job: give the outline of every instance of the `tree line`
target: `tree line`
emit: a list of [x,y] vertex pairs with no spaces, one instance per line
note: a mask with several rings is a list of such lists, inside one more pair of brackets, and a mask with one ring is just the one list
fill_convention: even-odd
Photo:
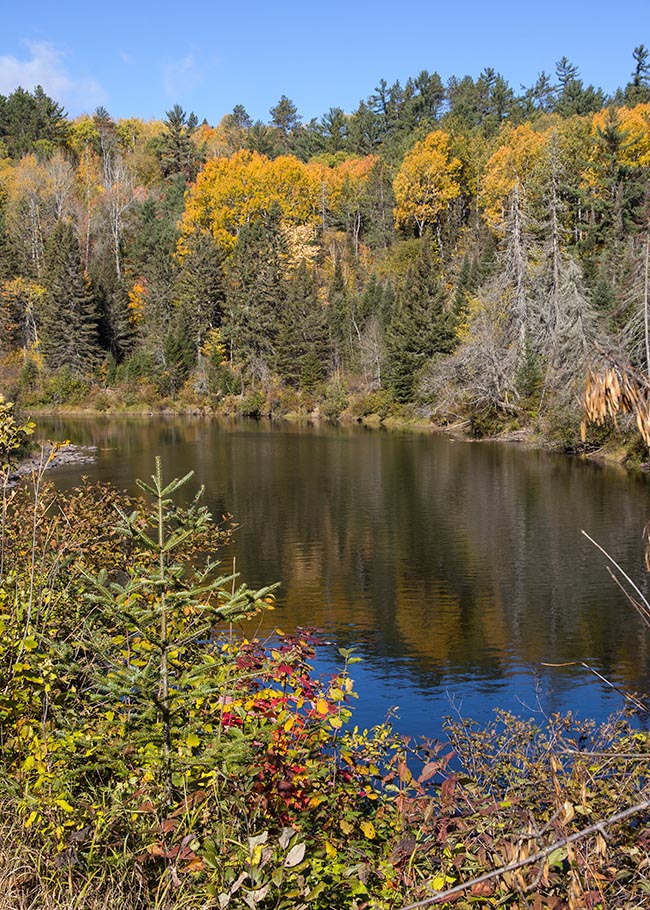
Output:
[[0,344],[5,390],[24,399],[53,394],[63,401],[81,388],[148,390],[151,395],[213,402],[254,393],[271,409],[279,388],[337,415],[356,394],[373,410],[413,402],[440,416],[470,419],[477,433],[514,420],[546,422],[550,431],[570,436],[577,421],[576,396],[593,351],[613,348],[636,366],[647,367],[644,315],[647,309],[650,135],[650,66],[645,46],[638,46],[628,83],[611,96],[581,80],[578,69],[565,58],[518,95],[494,69],[444,83],[436,72],[378,88],[350,115],[336,107],[306,124],[287,95],[271,109],[269,122],[253,121],[241,104],[214,126],[175,105],[162,121],[114,120],[104,108],[73,120],[39,87],[0,97]]

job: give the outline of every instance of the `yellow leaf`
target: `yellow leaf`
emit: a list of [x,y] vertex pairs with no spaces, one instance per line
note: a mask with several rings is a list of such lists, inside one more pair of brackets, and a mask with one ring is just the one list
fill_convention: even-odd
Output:
[[194,733],[190,733],[186,740],[187,747],[194,748],[200,745],[200,738]]
[[375,839],[376,833],[373,823],[369,821],[365,821],[360,824],[361,829],[365,836],[369,839]]
[[330,725],[335,729],[339,729],[343,726],[343,722],[340,716],[334,716],[330,718]]
[[339,827],[344,834],[350,834],[353,830],[353,826],[350,822],[345,819],[341,819],[339,823]]
[[333,857],[336,856],[337,852],[336,848],[328,841],[325,844],[326,855],[329,857]]
[[55,800],[55,804],[61,808],[66,812],[70,813],[74,811],[73,807],[63,798],[59,798]]
[[324,715],[328,714],[329,710],[329,704],[325,698],[322,697],[317,700],[316,705],[316,709],[318,713]]
[[433,879],[432,886],[434,891],[440,891],[444,890],[446,882],[444,876],[437,876]]
[[330,689],[329,696],[332,700],[337,701],[342,700],[344,696],[343,691],[339,688],[334,688]]
[[289,715],[283,726],[284,732],[289,732],[295,724],[295,715]]

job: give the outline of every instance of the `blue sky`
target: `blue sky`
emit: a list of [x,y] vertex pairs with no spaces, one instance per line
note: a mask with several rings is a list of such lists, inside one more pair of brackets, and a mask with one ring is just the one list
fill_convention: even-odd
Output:
[[516,88],[533,83],[542,69],[554,74],[555,62],[565,54],[579,69],[583,79],[609,92],[626,82],[633,67],[632,49],[640,43],[650,46],[650,0],[622,0],[618,2],[551,0],[530,4],[526,0],[395,2],[356,0],[323,0],[319,3],[273,0],[155,3],[150,0],[116,0],[96,4],[75,0],[4,3],[0,41],[0,94],[8,94],[19,84],[30,90],[39,83],[74,116],[103,104],[114,117],[161,118],[175,102],[214,124],[240,102],[254,118],[268,120],[268,111],[284,93],[293,100],[304,120],[320,116],[333,105],[350,112],[373,91],[380,78],[403,81],[423,70],[438,71],[445,82],[452,75],[478,75],[486,65],[497,69]]

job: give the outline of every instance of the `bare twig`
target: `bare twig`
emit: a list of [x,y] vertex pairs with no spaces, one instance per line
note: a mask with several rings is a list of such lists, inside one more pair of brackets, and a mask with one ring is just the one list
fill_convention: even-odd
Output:
[[[559,668],[570,666],[581,666],[596,676],[599,680],[631,702],[640,710],[646,710],[647,706],[641,699],[617,686],[596,670],[584,661],[576,660],[571,661],[557,662],[542,662],[541,665],[546,667]],[[622,590],[627,594],[624,588]]]
[[[640,599],[646,614],[645,620],[650,626],[650,604],[639,588],[607,551],[599,544],[585,531],[581,529],[581,533],[607,558],[614,567],[636,593]],[[636,608],[639,609],[639,604]]]

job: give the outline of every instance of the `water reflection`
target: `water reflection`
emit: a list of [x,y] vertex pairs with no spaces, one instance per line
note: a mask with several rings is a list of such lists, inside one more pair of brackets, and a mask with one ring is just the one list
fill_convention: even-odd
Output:
[[[357,646],[366,660],[357,674],[364,684],[362,722],[379,720],[389,704],[400,703],[403,727],[413,733],[423,723],[430,732],[454,695],[481,716],[494,705],[551,709],[575,707],[600,715],[617,701],[581,668],[547,669],[541,663],[589,660],[609,679],[638,691],[650,691],[648,633],[606,573],[603,558],[580,534],[581,527],[600,542],[635,579],[645,580],[641,534],[648,517],[650,488],[644,478],[632,478],[617,470],[505,445],[456,442],[441,436],[394,435],[354,428],[276,427],[258,423],[223,425],[187,419],[39,421],[43,435],[98,446],[97,464],[82,467],[86,475],[132,489],[134,477],[150,477],[155,453],[162,456],[167,477],[195,470],[197,483],[205,484],[207,504],[217,515],[231,511],[242,526],[229,556],[251,585],[281,580],[280,610],[269,617],[268,626],[315,625],[324,628],[337,644]],[[78,469],[64,468],[56,474],[60,483],[73,483]]]

